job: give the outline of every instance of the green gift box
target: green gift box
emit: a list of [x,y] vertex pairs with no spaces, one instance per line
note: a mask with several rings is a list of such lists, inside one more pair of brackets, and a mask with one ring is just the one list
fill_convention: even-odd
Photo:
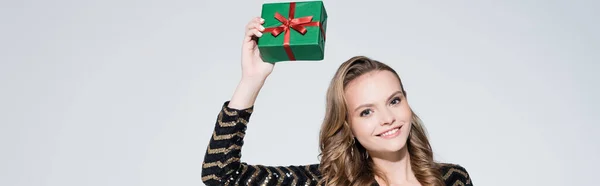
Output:
[[268,3],[263,4],[262,9],[261,17],[265,20],[263,25],[265,29],[262,36],[258,39],[258,45],[263,61],[271,63],[286,61],[296,61],[300,60],[307,61],[315,61],[324,59],[325,36],[327,15],[324,5],[322,1],[305,1],[301,2],[290,2]]

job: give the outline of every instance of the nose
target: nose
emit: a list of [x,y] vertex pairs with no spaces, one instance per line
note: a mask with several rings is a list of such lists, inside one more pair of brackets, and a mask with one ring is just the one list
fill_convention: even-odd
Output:
[[381,125],[390,125],[394,123],[396,119],[393,112],[389,109],[385,109],[380,112]]

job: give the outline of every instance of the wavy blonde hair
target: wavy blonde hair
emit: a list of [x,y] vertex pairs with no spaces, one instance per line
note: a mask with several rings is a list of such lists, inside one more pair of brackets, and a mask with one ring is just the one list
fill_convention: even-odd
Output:
[[[338,186],[341,185],[354,185],[358,186],[369,185],[375,183],[375,176],[382,178],[385,182],[389,184],[389,182],[381,172],[377,170],[367,153],[366,149],[353,137],[350,126],[346,123],[347,117],[347,108],[344,95],[345,88],[348,83],[360,76],[369,72],[376,71],[390,71],[399,79],[402,91],[406,98],[406,92],[398,75],[395,70],[383,63],[364,56],[355,56],[342,64],[331,81],[326,96],[326,113],[322,125],[320,133],[320,165],[319,169],[322,177],[318,185]],[[412,115],[412,127],[407,140],[407,147],[413,172],[420,183],[425,186],[441,186],[444,184],[440,174],[438,164],[433,161],[433,153],[424,127],[421,120],[411,109]]]

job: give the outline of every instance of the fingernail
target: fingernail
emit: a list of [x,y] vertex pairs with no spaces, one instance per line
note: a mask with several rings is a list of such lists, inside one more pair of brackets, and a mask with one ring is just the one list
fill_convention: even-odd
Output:
[[260,21],[263,22],[264,22],[264,19],[262,17]]
[[258,34],[257,32],[257,36],[260,37],[263,35],[260,31]]
[[258,28],[262,31],[264,31],[265,28],[262,26],[261,26]]

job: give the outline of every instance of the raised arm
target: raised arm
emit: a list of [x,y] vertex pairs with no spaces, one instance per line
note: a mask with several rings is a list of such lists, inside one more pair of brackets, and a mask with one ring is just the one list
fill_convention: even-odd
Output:
[[264,62],[260,56],[256,40],[257,38],[262,36],[261,31],[265,30],[262,25],[265,21],[258,17],[251,20],[246,26],[246,31],[242,46],[242,77],[238,85],[228,106],[235,109],[242,109],[247,108],[253,105],[259,92],[268,76],[270,75],[274,67],[274,64]]
[[262,36],[263,27],[262,26],[263,21],[259,18],[255,18],[250,21],[246,27],[246,32],[242,47],[242,77],[230,101],[224,103],[217,117],[214,130],[205,154],[204,161],[202,165],[202,179],[203,183],[210,186],[217,185],[316,185],[318,180],[318,164],[300,166],[275,166],[249,165],[241,161],[241,151],[247,126],[254,108],[254,103],[266,79],[273,70],[274,65],[263,61],[258,50],[255,38]]

